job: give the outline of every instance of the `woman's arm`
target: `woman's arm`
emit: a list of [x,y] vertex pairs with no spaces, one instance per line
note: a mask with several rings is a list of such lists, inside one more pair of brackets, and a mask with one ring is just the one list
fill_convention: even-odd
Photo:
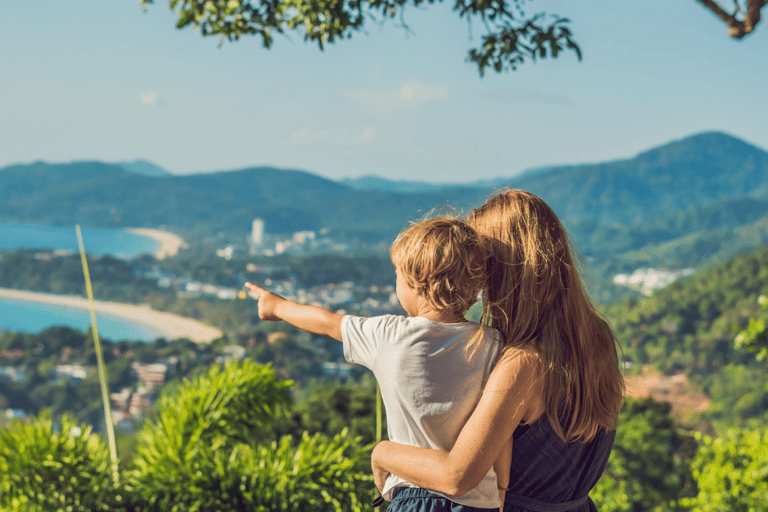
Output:
[[299,304],[288,300],[251,283],[244,284],[252,297],[258,300],[259,317],[263,320],[276,321],[283,320],[301,329],[312,333],[331,337],[341,342],[341,319],[345,316],[319,307]]
[[503,512],[506,492],[509,487],[509,482],[513,444],[512,438],[510,439],[506,445],[502,447],[502,450],[495,462],[494,461],[493,467],[497,477],[497,485],[501,503],[500,512]]
[[378,444],[372,454],[372,465],[374,472],[380,476],[387,472],[394,474],[420,487],[455,496],[462,496],[477,486],[500,455],[504,446],[511,441],[514,430],[523,421],[530,423],[541,414],[541,390],[535,359],[519,351],[510,350],[504,354],[491,373],[479,403],[463,428],[451,451],[425,449],[387,441]]

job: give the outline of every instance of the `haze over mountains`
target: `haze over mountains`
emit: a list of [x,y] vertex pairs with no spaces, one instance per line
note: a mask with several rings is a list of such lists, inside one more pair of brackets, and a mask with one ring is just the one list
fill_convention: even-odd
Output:
[[683,266],[706,264],[708,258],[723,258],[733,253],[768,245],[768,152],[724,133],[706,132],[653,148],[627,159],[593,164],[547,167],[511,177],[466,184],[435,185],[423,182],[395,182],[374,176],[337,182],[304,171],[265,167],[181,176],[173,175],[148,162],[110,164],[99,162],[77,162],[66,164],[31,163],[0,168],[0,221],[7,222],[104,227],[165,227],[187,233],[247,233],[254,217],[265,218],[267,232],[277,233],[328,228],[335,238],[365,242],[390,241],[408,222],[444,205],[465,211],[481,204],[491,191],[504,186],[524,189],[538,194],[549,203],[571,231],[578,247],[586,257],[615,260],[614,271],[628,265],[679,263]]

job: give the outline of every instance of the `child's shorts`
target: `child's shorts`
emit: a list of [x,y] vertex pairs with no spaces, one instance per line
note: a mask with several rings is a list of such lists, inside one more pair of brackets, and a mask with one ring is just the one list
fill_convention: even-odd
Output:
[[498,508],[488,509],[484,508],[480,508],[459,504],[441,496],[430,492],[424,489],[412,487],[398,487],[393,490],[393,497],[391,502],[387,509],[387,512],[486,512],[493,511],[498,512]]

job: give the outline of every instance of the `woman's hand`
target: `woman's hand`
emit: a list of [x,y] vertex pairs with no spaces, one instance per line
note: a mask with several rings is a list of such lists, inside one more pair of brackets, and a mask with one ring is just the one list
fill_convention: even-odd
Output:
[[372,456],[372,463],[375,479],[377,467],[381,472],[388,471],[420,487],[453,496],[462,496],[478,485],[511,441],[514,430],[521,422],[532,424],[543,413],[542,386],[538,371],[538,358],[516,349],[506,351],[496,364],[489,377],[480,400],[450,451],[421,448],[385,440],[375,447]]
[[248,294],[253,298],[258,300],[258,310],[260,319],[270,321],[278,321],[283,319],[277,314],[277,308],[281,302],[285,302],[287,300],[278,295],[249,282],[244,284],[248,290]]
[[372,457],[371,464],[374,478],[374,482],[379,491],[379,492],[383,492],[383,488],[387,478],[389,476],[389,472],[384,469],[375,463],[375,448]]

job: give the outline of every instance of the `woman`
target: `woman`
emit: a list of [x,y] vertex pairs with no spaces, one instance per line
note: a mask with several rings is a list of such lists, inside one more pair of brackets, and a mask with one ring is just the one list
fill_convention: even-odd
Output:
[[[510,458],[508,485],[499,486],[504,499],[503,511],[596,511],[596,507],[587,495],[605,469],[613,442],[617,418],[624,394],[624,382],[619,366],[615,340],[607,323],[600,317],[585,292],[571,254],[566,231],[552,210],[537,195],[510,189],[491,198],[471,214],[468,222],[492,244],[494,256],[489,264],[490,286],[484,296],[484,317],[504,335],[504,351],[489,378],[482,397],[451,451],[429,450],[385,441],[376,446],[371,457],[375,480],[379,488],[390,472],[420,487],[459,496],[474,488],[500,455]],[[500,482],[507,481],[504,467],[500,472]]]

